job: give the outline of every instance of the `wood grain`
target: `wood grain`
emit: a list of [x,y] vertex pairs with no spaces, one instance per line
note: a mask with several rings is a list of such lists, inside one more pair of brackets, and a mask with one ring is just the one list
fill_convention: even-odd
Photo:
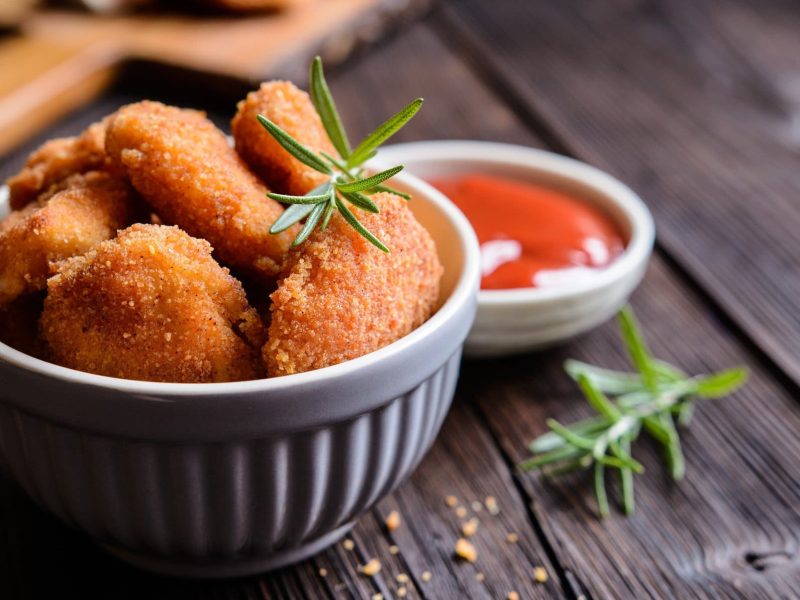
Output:
[[800,293],[800,212],[798,208],[800,156],[797,143],[797,81],[800,76],[800,45],[794,32],[800,20],[796,6],[783,2],[614,1],[594,4],[590,9],[580,2],[528,2],[467,0],[443,11],[449,38],[490,81],[515,100],[527,119],[537,121],[566,151],[614,173],[638,190],[655,214],[660,244],[785,372],[800,382],[800,316],[795,302]]
[[[686,262],[702,236],[729,236],[734,218],[726,213],[718,223],[706,221],[708,206],[690,206],[679,192],[698,190],[693,202],[742,209],[730,199],[738,180],[725,170],[739,166],[744,191],[763,190],[765,213],[792,223],[792,164],[783,147],[765,137],[761,121],[742,123],[745,107],[765,93],[763,87],[741,89],[735,82],[792,71],[792,20],[777,2],[756,19],[746,2],[732,2],[711,20],[738,49],[705,32],[710,27],[704,5],[633,2],[590,7],[553,3],[492,3],[504,26],[467,0],[455,11],[434,17],[329,74],[329,79],[352,137],[365,133],[417,92],[426,96],[426,107],[398,139],[445,138],[493,139],[567,150],[621,174],[648,198],[657,215],[662,245],[634,302],[656,354],[696,373],[744,363],[752,369],[751,383],[734,397],[701,405],[691,428],[683,434],[688,469],[686,480],[676,484],[665,477],[656,448],[644,441],[634,449],[648,471],[636,481],[637,515],[597,521],[591,487],[580,475],[552,483],[514,470],[529,440],[543,431],[546,416],[569,422],[589,412],[560,366],[568,355],[616,368],[626,364],[612,323],[560,349],[506,359],[466,362],[454,407],[434,448],[411,479],[362,519],[353,533],[354,550],[338,545],[293,568],[247,580],[201,584],[157,578],[124,567],[34,507],[5,480],[0,480],[0,592],[10,598],[369,598],[377,592],[396,598],[399,573],[409,574],[408,598],[504,598],[513,587],[524,597],[611,598],[794,598],[800,588],[800,412],[797,386],[774,366],[779,357],[769,339],[785,352],[797,335],[752,325],[763,316],[752,307],[753,267],[744,263],[736,284],[719,247],[705,258],[705,270]],[[491,493],[498,498],[502,512],[494,519],[483,514],[476,543],[481,558],[476,566],[455,562],[449,552],[460,521],[442,501],[450,493],[469,503]],[[158,96],[164,89],[122,88],[57,126],[55,133],[71,132],[138,94]],[[768,319],[776,318],[796,263],[783,259],[758,281],[770,286],[761,299]],[[780,237],[760,238],[764,224],[755,224],[738,239],[737,255],[779,256],[793,241]],[[642,82],[656,85],[630,48],[634,40],[652,60],[661,60],[671,89],[641,90]],[[513,46],[527,58],[525,63],[486,71]],[[383,570],[377,578],[364,578],[356,568],[373,555],[382,558]],[[524,576],[534,564],[546,565],[552,581],[540,587]],[[400,510],[405,524],[390,536],[382,526],[390,510]],[[684,39],[675,56],[656,52],[663,39]],[[6,176],[22,159],[17,154],[0,163],[0,177]],[[192,92],[164,100],[185,104],[205,102]],[[707,111],[703,116],[681,114],[689,99]],[[602,36],[593,55],[578,35]],[[744,38],[763,41],[753,52],[740,50]],[[732,296],[741,315],[720,299],[720,288]],[[731,91],[724,109],[715,107],[725,85]],[[629,98],[635,99],[629,120],[620,114]],[[222,124],[229,118],[225,106],[211,116]],[[509,530],[521,536],[516,546],[504,542]],[[563,30],[570,18],[580,24],[576,32]],[[627,146],[615,127],[623,127],[632,147]],[[474,577],[478,568],[486,575],[482,585]],[[387,551],[392,543],[401,549],[395,557]],[[425,569],[433,574],[426,584],[420,577]],[[716,130],[726,123],[736,134]],[[702,182],[699,166],[711,172]]]

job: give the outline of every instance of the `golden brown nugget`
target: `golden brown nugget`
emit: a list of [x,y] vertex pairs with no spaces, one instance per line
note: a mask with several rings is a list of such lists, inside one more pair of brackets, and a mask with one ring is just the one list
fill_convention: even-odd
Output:
[[389,254],[380,251],[357,233],[337,212],[326,231],[316,230],[307,241],[291,251],[277,289],[272,295],[271,322],[263,355],[270,376],[278,376],[326,367],[372,352],[403,337],[428,319],[435,307],[443,268],[438,258],[434,242],[428,233],[416,220],[404,200],[390,194],[378,194],[372,197],[381,210],[380,215],[358,211],[359,220],[391,249]]
[[103,171],[70,177],[48,194],[18,211],[12,212],[0,225],[0,306],[4,306],[21,295],[44,289],[50,270],[50,263],[83,254],[97,244],[114,236],[118,229],[126,227],[139,216],[138,203],[134,192],[126,182]]
[[106,142],[108,154],[127,174],[133,185],[164,221],[178,225],[191,235],[210,241],[221,260],[250,274],[271,277],[276,275],[296,232],[294,228],[278,235],[270,235],[268,229],[284,210],[280,204],[266,197],[266,189],[241,161],[224,136],[202,113],[168,106],[155,102],[146,101],[121,108],[109,126]]
[[210,243],[191,237],[176,227],[138,224],[120,232],[117,238],[103,243],[85,255],[65,262],[57,274],[48,281],[48,292],[41,321],[41,331],[54,361],[64,366],[97,374],[130,379],[169,382],[220,382],[252,379],[264,376],[258,355],[258,344],[264,336],[256,311],[248,305],[241,284],[212,258]]
[[19,210],[34,200],[52,185],[61,181],[72,175],[100,169],[106,166],[107,156],[104,149],[105,132],[109,117],[102,121],[91,125],[79,136],[75,137],[54,139],[45,143],[30,155],[21,171],[7,180],[11,209]]
[[321,121],[308,94],[290,82],[275,81],[262,84],[258,90],[252,92],[238,104],[238,111],[231,123],[236,149],[257,175],[263,179],[272,190],[281,193],[296,195],[304,195],[330,178],[305,165],[289,154],[258,122],[257,115],[262,114],[275,123],[293,137],[315,152],[323,151],[332,156],[337,156],[336,151],[328,138]]

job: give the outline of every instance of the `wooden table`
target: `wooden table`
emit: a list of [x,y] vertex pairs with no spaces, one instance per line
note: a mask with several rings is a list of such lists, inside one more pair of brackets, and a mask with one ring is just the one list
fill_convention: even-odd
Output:
[[[678,485],[665,476],[656,447],[643,441],[634,450],[649,472],[636,480],[636,515],[597,520],[590,484],[580,476],[553,482],[514,470],[530,440],[544,431],[549,415],[566,423],[591,413],[560,367],[567,356],[611,367],[626,366],[614,325],[610,323],[562,348],[505,359],[466,362],[454,407],[435,446],[411,480],[361,519],[352,536],[352,551],[340,544],[295,567],[256,578],[230,582],[183,582],[140,573],[117,562],[36,508],[8,482],[0,481],[0,598],[344,598],[397,597],[397,574],[408,574],[407,598],[504,598],[513,589],[523,598],[788,598],[800,595],[800,310],[800,8],[791,2],[746,0],[574,1],[463,0],[439,7],[423,21],[391,37],[332,73],[331,83],[350,129],[363,133],[413,94],[427,97],[425,108],[402,138],[473,138],[506,141],[547,148],[585,160],[618,176],[639,192],[655,214],[659,240],[648,274],[633,300],[655,353],[694,374],[745,363],[753,373],[746,388],[729,399],[705,402],[683,438],[689,473]],[[451,494],[467,505],[491,495],[498,499],[500,515],[477,514],[482,524],[474,540],[480,556],[474,565],[454,561],[453,548],[461,520],[443,499]],[[55,133],[70,132],[136,94],[124,87],[55,126]],[[360,575],[356,567],[376,555],[384,567],[373,579]],[[403,515],[403,527],[387,535],[382,522],[392,509]],[[0,164],[0,176],[13,172],[24,154],[16,153]],[[550,580],[538,585],[530,574],[533,566],[545,566]],[[514,545],[506,540],[508,532],[520,536]],[[203,96],[184,101],[202,106]]]

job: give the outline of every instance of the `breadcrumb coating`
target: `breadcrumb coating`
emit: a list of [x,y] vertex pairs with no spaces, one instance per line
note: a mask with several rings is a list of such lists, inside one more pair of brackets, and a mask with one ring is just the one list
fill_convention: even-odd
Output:
[[416,220],[405,201],[391,194],[377,194],[372,197],[381,210],[380,215],[357,210],[358,219],[391,249],[388,255],[376,248],[362,237],[336,212],[327,230],[314,232],[305,243],[291,251],[276,291],[272,294],[271,321],[263,356],[270,376],[278,376],[326,367],[372,352],[403,337],[427,320],[435,309],[443,270],[432,237]]
[[332,156],[337,155],[308,94],[286,80],[262,83],[258,90],[252,92],[238,104],[238,111],[231,123],[236,149],[253,170],[260,177],[276,192],[297,195],[303,195],[326,181],[328,177],[305,165],[292,156],[266,131],[256,118],[258,114],[262,114],[275,123],[293,137],[315,152],[325,151]]
[[0,224],[0,308],[21,295],[44,289],[51,263],[84,253],[97,244],[114,236],[117,230],[134,222],[138,216],[137,203],[134,192],[127,183],[105,172],[92,172],[82,175],[75,175],[62,182],[38,200],[11,214]]
[[266,189],[246,167],[220,131],[201,112],[180,109],[147,100],[121,108],[107,129],[106,148],[113,161],[126,172],[134,187],[165,221],[179,226],[191,235],[209,240],[222,261],[251,275],[273,277],[277,274],[290,244],[297,230],[293,228],[279,235],[270,235],[268,229],[284,210],[280,204],[266,197]]
[[45,143],[30,155],[21,171],[7,180],[11,209],[19,210],[34,200],[51,186],[72,175],[105,168],[107,161],[107,156],[104,149],[105,132],[110,116],[88,127],[80,136],[54,139]]
[[191,237],[176,227],[137,224],[119,233],[118,237],[103,243],[85,255],[64,262],[57,275],[48,280],[48,292],[41,321],[41,331],[54,361],[64,366],[97,374],[130,379],[170,382],[220,382],[252,379],[264,376],[256,348],[263,339],[263,329],[255,310],[248,305],[241,284],[212,258],[210,243]]

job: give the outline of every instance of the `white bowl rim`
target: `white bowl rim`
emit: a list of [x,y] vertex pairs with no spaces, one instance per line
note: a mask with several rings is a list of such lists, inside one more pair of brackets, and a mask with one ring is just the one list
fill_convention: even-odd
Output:
[[485,166],[485,172],[491,174],[493,167],[512,166],[547,172],[592,187],[615,203],[623,212],[630,225],[630,238],[621,255],[609,265],[587,280],[545,288],[525,288],[502,290],[479,290],[479,306],[517,306],[564,300],[607,288],[623,279],[649,258],[655,241],[655,227],[651,213],[641,198],[629,187],[609,174],[584,162],[545,150],[513,144],[472,140],[430,140],[391,145],[382,149],[376,159],[382,162],[402,163],[413,156],[413,160],[430,164],[440,161],[467,161]]
[[[278,377],[246,381],[217,383],[168,383],[124,379],[92,374],[60,366],[31,356],[0,342],[0,360],[29,371],[68,383],[100,387],[118,392],[144,396],[156,395],[162,398],[170,397],[174,400],[192,397],[277,392],[305,384],[324,384],[328,381],[344,378],[361,369],[373,365],[402,352],[432,336],[467,305],[477,289],[479,282],[479,247],[474,231],[464,215],[446,196],[419,178],[403,172],[393,179],[414,196],[421,196],[441,211],[452,225],[463,254],[463,267],[453,289],[441,307],[421,326],[395,342],[363,356],[321,369]],[[0,204],[7,199],[7,188],[0,185]]]

